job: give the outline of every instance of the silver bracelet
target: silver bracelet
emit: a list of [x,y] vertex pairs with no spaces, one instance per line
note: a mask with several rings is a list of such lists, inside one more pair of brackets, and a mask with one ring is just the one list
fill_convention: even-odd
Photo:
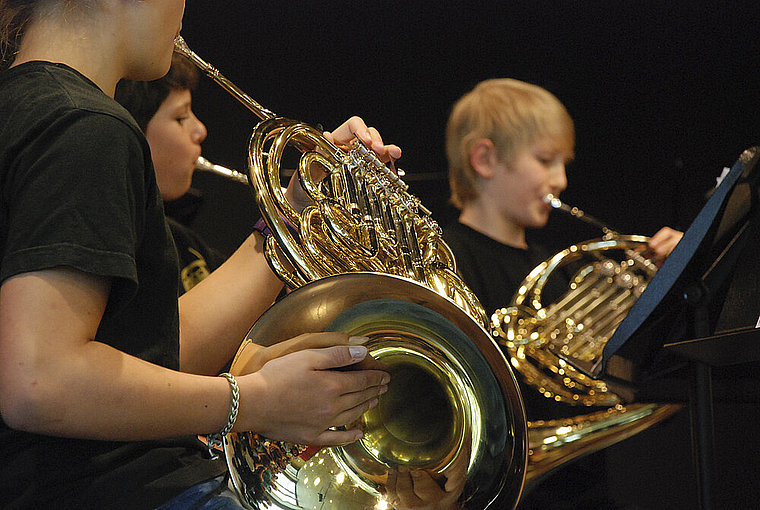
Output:
[[227,421],[224,427],[217,433],[207,435],[207,441],[210,447],[221,448],[223,447],[223,438],[230,432],[234,425],[237,417],[239,404],[239,390],[238,385],[234,377],[228,373],[223,373],[218,376],[226,378],[229,383],[231,391],[231,398],[230,409]]

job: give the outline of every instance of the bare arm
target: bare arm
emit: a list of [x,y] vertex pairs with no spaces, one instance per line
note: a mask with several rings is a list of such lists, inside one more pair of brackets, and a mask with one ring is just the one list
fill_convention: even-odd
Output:
[[178,435],[216,429],[223,422],[229,389],[220,381],[177,373],[127,355],[93,339],[103,313],[109,289],[108,280],[72,270],[54,269],[20,275],[7,280],[0,289],[0,376],[2,417],[10,426],[37,433],[96,439],[142,439]]
[[[53,269],[20,275],[6,280],[0,288],[0,408],[4,421],[13,428],[41,434],[92,439],[135,440],[214,432],[223,426],[229,410],[229,386],[224,378],[191,375],[166,369],[125,354],[93,339],[104,310],[109,288],[108,280],[69,269]],[[319,444],[349,442],[357,437],[358,431],[334,432],[326,430],[331,426],[350,422],[376,402],[375,397],[386,389],[382,381],[386,374],[377,370],[351,373],[335,372],[323,369],[359,361],[366,353],[361,346],[354,346],[353,358],[347,345],[326,349],[305,351],[282,357],[253,374],[239,377],[241,396],[237,430],[250,430],[270,433],[272,438]]]
[[257,319],[273,302],[284,284],[270,271],[263,252],[263,238],[257,233],[253,233],[225,263],[180,298],[180,369],[186,372],[213,375],[234,355],[247,332]]

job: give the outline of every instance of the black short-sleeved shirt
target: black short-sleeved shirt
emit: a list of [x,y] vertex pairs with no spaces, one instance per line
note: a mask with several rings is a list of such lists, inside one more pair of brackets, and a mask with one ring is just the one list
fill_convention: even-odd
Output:
[[179,295],[189,290],[223,264],[226,258],[222,253],[209,246],[194,230],[174,219],[166,217],[178,252],[180,267],[180,274]]
[[[523,280],[535,267],[549,258],[552,254],[542,246],[532,245],[527,249],[516,248],[502,243],[459,222],[447,226],[444,230],[444,239],[451,248],[456,260],[458,271],[465,282],[480,300],[489,315],[499,308],[508,306]],[[544,397],[535,389],[528,386],[518,377],[529,420],[549,419],[575,416],[589,411],[589,408],[580,408],[552,401]],[[569,276],[561,272],[558,277],[549,279],[544,290],[544,305],[548,304],[568,290]]]
[[[89,80],[66,65],[32,61],[0,73],[0,282],[22,273],[61,266],[111,278],[112,290],[95,339],[137,357],[176,370],[179,362],[177,289],[178,285],[177,255],[164,215],[146,140],[130,115]],[[191,485],[223,471],[224,467],[204,460],[200,443],[194,438],[152,442],[121,442],[89,441],[41,436],[13,430],[0,422],[0,508],[153,508]]]
[[[467,284],[478,297],[489,314],[500,308],[507,306],[523,281],[532,269],[549,258],[552,254],[540,245],[532,245],[525,249],[513,247],[502,243],[459,222],[447,226],[444,230],[444,239],[451,248],[456,258],[458,271]],[[545,290],[558,296],[565,291],[567,282],[560,282],[558,286]],[[550,285],[554,282],[550,281],[546,285]]]

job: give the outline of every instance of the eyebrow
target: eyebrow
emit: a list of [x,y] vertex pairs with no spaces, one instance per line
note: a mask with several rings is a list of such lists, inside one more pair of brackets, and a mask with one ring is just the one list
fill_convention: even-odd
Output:
[[192,111],[191,104],[189,101],[182,101],[184,102],[174,104],[170,106],[169,111],[173,113]]

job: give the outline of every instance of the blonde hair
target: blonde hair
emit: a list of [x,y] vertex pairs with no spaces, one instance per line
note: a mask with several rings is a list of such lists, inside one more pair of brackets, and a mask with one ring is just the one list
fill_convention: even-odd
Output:
[[451,203],[460,209],[477,197],[477,175],[471,164],[470,153],[475,141],[482,139],[491,139],[501,161],[509,164],[523,147],[545,137],[555,137],[565,140],[572,155],[575,137],[573,121],[562,103],[552,94],[539,86],[513,79],[486,79],[477,85],[454,104],[446,128],[446,151],[449,164],[449,180],[451,191]]

